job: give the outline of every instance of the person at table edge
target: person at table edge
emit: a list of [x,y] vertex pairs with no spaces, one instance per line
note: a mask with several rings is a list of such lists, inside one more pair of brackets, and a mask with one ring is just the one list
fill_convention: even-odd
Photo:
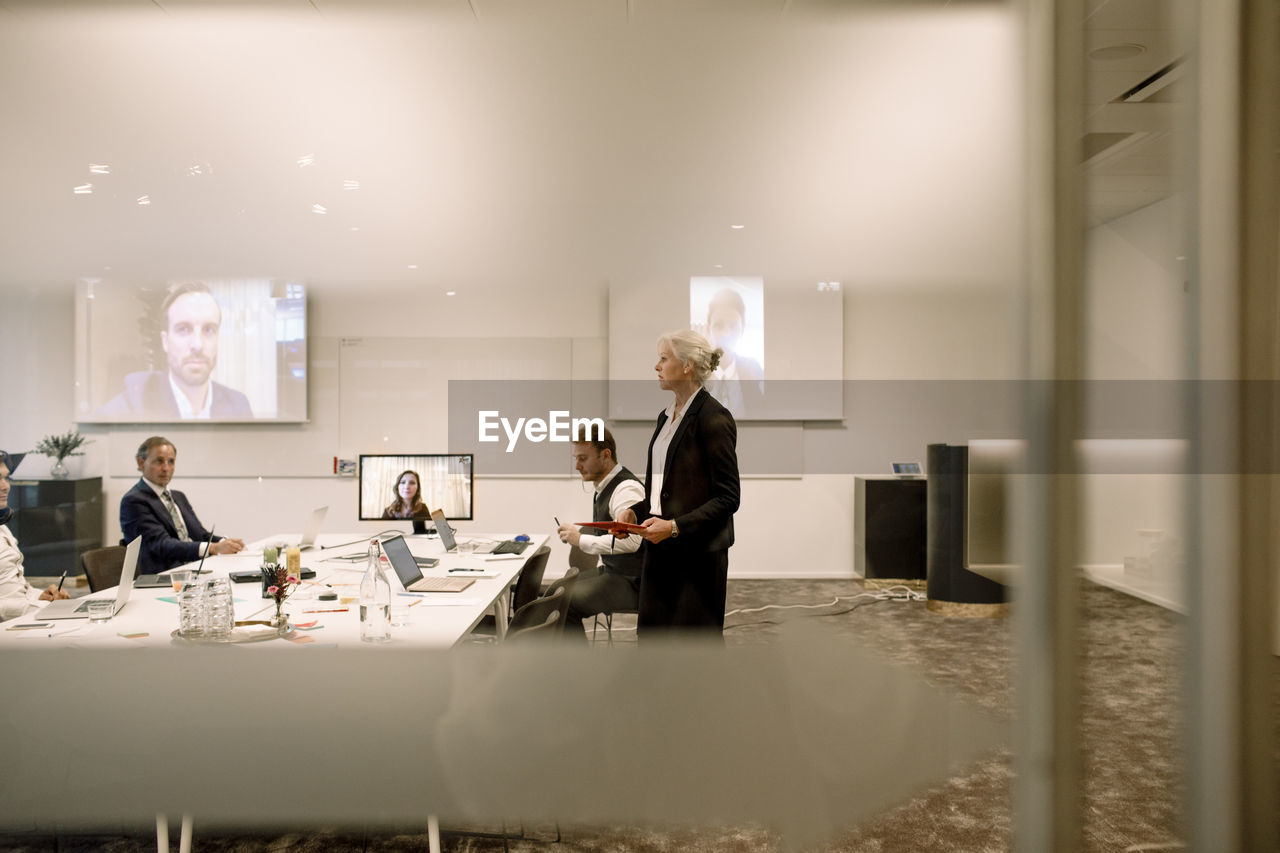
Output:
[[7,525],[14,512],[8,506],[10,464],[9,456],[0,450],[0,622],[32,613],[46,601],[70,598],[69,593],[53,584],[39,592],[29,584],[24,575],[23,558],[15,538]]
[[157,573],[202,558],[207,547],[209,555],[236,553],[244,549],[244,542],[236,538],[214,536],[210,545],[208,531],[204,528],[183,492],[168,489],[176,468],[176,448],[170,440],[160,436],[151,436],[141,444],[136,455],[137,466],[143,477],[122,498],[120,508],[120,522],[125,542],[141,535],[142,541],[138,562],[140,574]]
[[[610,534],[596,535],[590,527],[580,530],[573,523],[564,523],[556,530],[561,541],[601,558],[601,565],[595,574],[583,573],[572,587],[565,633],[585,640],[584,618],[600,613],[633,612],[638,609],[640,580],[643,558],[639,551],[642,541],[636,534],[619,539]],[[592,521],[615,521],[621,511],[643,499],[643,485],[632,472],[617,462],[616,442],[609,430],[604,429],[598,437],[572,443],[575,466],[583,481],[594,485]]]

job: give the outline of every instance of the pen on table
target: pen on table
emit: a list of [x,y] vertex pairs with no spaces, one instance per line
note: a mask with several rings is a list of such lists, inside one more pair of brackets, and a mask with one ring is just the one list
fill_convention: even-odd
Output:
[[485,572],[485,569],[475,568],[452,568],[447,571],[450,573],[477,573],[481,574]]

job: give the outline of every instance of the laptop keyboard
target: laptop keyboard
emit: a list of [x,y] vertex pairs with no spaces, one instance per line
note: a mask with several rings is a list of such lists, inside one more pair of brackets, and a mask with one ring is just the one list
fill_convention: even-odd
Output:
[[490,553],[495,554],[522,554],[523,552],[530,543],[521,541],[510,540],[506,540],[499,543]]
[[473,583],[473,579],[447,577],[427,576],[419,579],[408,586],[408,590],[414,592],[459,592],[464,590]]

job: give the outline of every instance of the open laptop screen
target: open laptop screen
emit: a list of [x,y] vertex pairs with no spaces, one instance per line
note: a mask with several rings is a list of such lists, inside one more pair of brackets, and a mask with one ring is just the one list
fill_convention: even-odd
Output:
[[418,580],[423,576],[403,536],[395,535],[382,540],[382,547],[393,569],[402,583],[406,588]]

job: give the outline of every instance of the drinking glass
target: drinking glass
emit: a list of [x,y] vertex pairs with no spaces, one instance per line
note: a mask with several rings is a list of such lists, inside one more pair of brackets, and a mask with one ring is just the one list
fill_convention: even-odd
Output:
[[225,577],[217,577],[207,582],[204,618],[204,628],[207,636],[220,639],[229,638],[234,626],[234,602],[229,579]]
[[186,638],[195,638],[204,636],[204,583],[188,580],[179,594],[179,630],[181,635]]

